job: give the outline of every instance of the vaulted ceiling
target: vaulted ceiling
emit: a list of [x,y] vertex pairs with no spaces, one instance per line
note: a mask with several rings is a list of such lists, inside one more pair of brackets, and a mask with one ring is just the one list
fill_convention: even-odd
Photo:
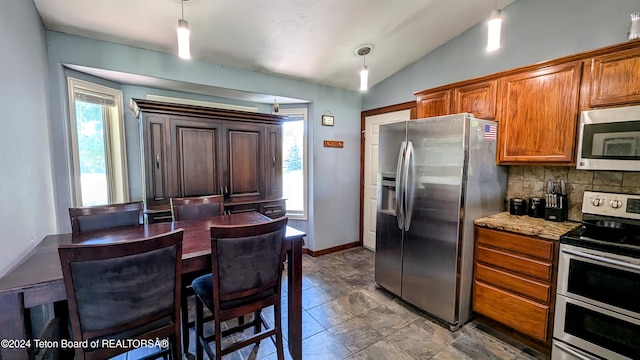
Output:
[[298,79],[357,91],[359,83],[358,72],[363,64],[363,58],[356,55],[353,51],[362,44],[372,44],[373,50],[365,59],[370,71],[369,84],[373,86],[479,23],[484,22],[495,7],[502,8],[515,0],[251,0],[188,0],[183,3],[179,0],[120,0],[98,1],[74,0],[33,0],[47,29],[173,54],[177,54],[176,26],[184,4],[184,17],[189,23],[191,31],[191,51],[192,59]]

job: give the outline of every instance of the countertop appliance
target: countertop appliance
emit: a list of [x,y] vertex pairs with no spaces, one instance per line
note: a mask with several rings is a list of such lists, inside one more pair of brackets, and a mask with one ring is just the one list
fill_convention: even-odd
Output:
[[495,165],[497,122],[477,119],[468,114],[452,115],[380,125],[379,154],[377,181],[377,214],[375,268],[375,280],[380,286],[397,295],[405,301],[446,322],[453,331],[470,319],[474,229],[473,220],[503,211],[507,169]]
[[582,210],[583,214],[581,226],[563,235],[560,239],[560,249],[552,354],[552,360],[582,359],[636,359],[640,353],[640,195],[609,193],[585,191]]
[[510,199],[510,203],[509,210],[511,215],[526,215],[527,213],[527,201],[521,198],[512,198]]
[[544,218],[545,216],[545,208],[546,200],[545,198],[535,197],[531,197],[529,198],[528,207],[528,216],[538,218]]
[[577,169],[631,171],[640,171],[640,106],[627,106],[622,107],[582,111],[579,130]]

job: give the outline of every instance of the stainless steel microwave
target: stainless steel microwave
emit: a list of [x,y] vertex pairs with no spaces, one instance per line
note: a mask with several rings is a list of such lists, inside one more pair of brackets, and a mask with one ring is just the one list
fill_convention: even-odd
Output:
[[592,170],[640,171],[640,106],[627,106],[623,107],[583,111],[581,115],[579,131],[577,163],[577,169]]

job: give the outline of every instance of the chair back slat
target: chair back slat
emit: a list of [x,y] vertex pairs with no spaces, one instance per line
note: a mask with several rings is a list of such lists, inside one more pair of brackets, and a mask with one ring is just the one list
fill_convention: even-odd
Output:
[[88,207],[74,208],[69,209],[70,218],[73,234],[78,234],[83,232],[107,229],[118,227],[139,225],[143,223],[143,203],[140,201],[127,203]]
[[69,264],[76,300],[78,304],[78,314],[82,331],[84,332],[110,328],[144,318],[173,306],[175,282],[175,268],[177,252],[177,245],[144,253],[115,258],[100,260],[78,261]]
[[[89,340],[101,338],[118,339],[133,338],[149,335],[176,336],[179,332],[183,230],[179,229],[171,232],[143,239],[122,241],[106,244],[64,244],[58,248],[69,307],[69,312],[74,340]],[[82,351],[105,351],[110,349],[86,349]],[[76,351],[76,357],[80,351]]]
[[284,233],[287,221],[286,217],[261,224],[239,227],[217,226],[211,228],[212,258],[214,281],[214,290],[218,293],[220,300],[231,300],[252,295],[258,293],[275,293],[280,282],[285,253],[283,247]]
[[210,196],[191,197],[183,198],[171,198],[171,206],[173,219],[174,221],[199,219],[224,214],[224,197],[221,195],[212,195]]

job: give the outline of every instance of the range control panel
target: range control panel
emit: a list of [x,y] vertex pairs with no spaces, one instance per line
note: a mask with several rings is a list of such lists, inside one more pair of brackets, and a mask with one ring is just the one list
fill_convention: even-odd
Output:
[[640,219],[640,195],[585,191],[583,197],[582,212],[589,214],[610,216],[633,219]]

